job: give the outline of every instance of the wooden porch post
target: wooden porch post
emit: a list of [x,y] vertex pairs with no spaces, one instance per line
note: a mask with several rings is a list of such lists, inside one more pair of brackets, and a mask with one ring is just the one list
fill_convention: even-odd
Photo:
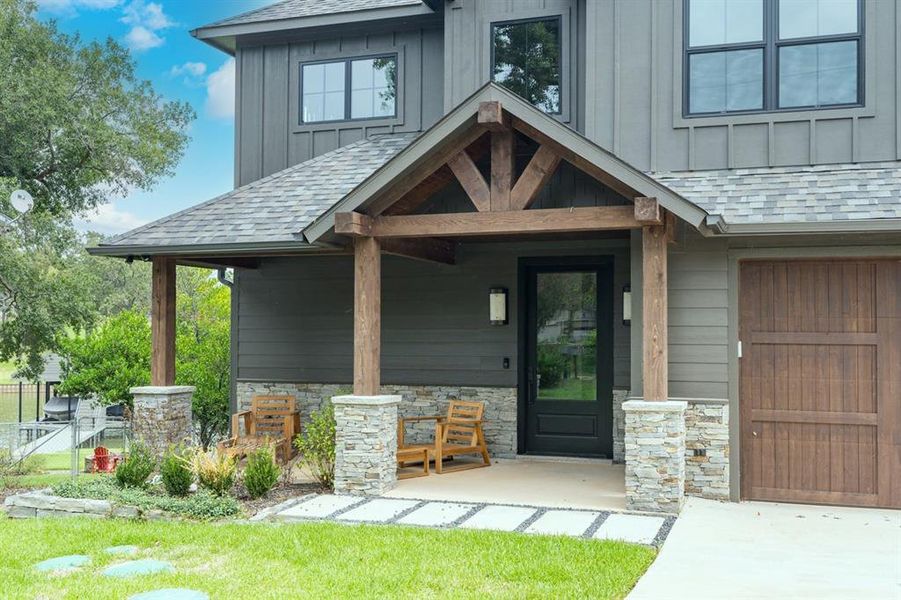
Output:
[[668,240],[667,227],[663,225],[646,226],[642,229],[643,267],[643,394],[646,401],[668,401],[668,361],[667,312],[668,308],[667,295],[667,252]]
[[381,286],[380,263],[380,241],[372,237],[357,237],[354,241],[354,276],[355,280],[354,315],[354,394],[358,396],[374,396],[380,394],[380,306]]
[[151,318],[152,347],[151,368],[151,386],[172,386],[175,382],[175,319],[176,297],[175,293],[176,275],[176,264],[174,258],[156,257],[152,259],[152,295]]

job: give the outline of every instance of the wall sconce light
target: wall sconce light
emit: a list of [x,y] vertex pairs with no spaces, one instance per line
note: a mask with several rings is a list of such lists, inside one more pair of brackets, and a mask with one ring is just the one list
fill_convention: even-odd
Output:
[[623,326],[630,326],[632,317],[632,301],[631,286],[628,284],[623,287]]
[[489,317],[491,325],[504,325],[508,324],[507,298],[508,294],[507,288],[495,287],[489,289]]

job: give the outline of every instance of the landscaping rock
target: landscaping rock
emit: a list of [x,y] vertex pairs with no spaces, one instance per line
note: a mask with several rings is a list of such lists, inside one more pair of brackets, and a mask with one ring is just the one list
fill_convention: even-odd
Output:
[[89,556],[83,555],[68,555],[49,559],[36,564],[34,568],[39,571],[45,572],[50,571],[64,571],[74,569],[89,564],[91,560]]
[[109,547],[104,550],[107,554],[116,555],[131,555],[136,554],[139,550],[138,546],[130,545],[121,545]]
[[175,573],[175,568],[171,563],[152,559],[141,559],[113,565],[103,571],[103,576],[114,577],[129,577],[139,575],[162,573]]
[[182,588],[166,588],[142,593],[130,596],[128,600],[208,600],[209,596],[203,592]]

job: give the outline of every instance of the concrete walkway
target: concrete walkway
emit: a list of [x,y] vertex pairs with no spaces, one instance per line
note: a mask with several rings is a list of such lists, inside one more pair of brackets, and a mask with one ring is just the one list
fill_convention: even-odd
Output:
[[639,544],[661,546],[674,520],[660,516],[618,513],[550,507],[459,502],[381,497],[361,497],[324,494],[307,496],[288,501],[258,514],[251,520],[270,520],[286,522],[317,521],[329,521],[346,523],[396,524],[440,528],[479,529],[552,535],[562,535],[592,539],[615,539]]
[[901,511],[750,502],[746,503],[721,503],[693,498],[688,501],[658,557],[630,595],[629,600],[656,599],[701,599],[816,598],[901,600]]

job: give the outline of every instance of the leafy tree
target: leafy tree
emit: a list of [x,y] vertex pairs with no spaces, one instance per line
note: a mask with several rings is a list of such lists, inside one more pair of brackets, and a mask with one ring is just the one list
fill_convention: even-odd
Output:
[[[177,273],[176,384],[196,386],[192,404],[195,426],[202,445],[205,449],[227,430],[229,413],[230,376],[230,296],[228,288],[219,284],[208,270],[179,268]],[[150,384],[151,333],[147,312],[127,310],[110,317],[94,330],[82,336],[72,337],[63,342],[64,380],[58,389],[61,393],[79,396],[96,395],[102,404],[131,404],[130,387]]]
[[494,27],[494,80],[521,96],[534,105],[548,112],[560,112],[560,53],[559,26],[556,20],[543,20],[539,21],[514,23]]
[[109,195],[123,195],[133,188],[150,189],[159,179],[172,173],[188,141],[186,130],[195,113],[186,103],[164,101],[148,83],[135,76],[135,64],[127,50],[113,40],[90,42],[59,32],[54,23],[36,20],[33,0],[0,0],[0,213],[11,214],[7,198],[14,188],[27,189],[35,199],[35,208],[11,230],[0,235],[0,361],[15,360],[23,377],[36,378],[42,369],[42,353],[58,349],[67,333],[90,327],[98,317],[97,301],[73,267],[80,260],[72,219],[102,204]]

